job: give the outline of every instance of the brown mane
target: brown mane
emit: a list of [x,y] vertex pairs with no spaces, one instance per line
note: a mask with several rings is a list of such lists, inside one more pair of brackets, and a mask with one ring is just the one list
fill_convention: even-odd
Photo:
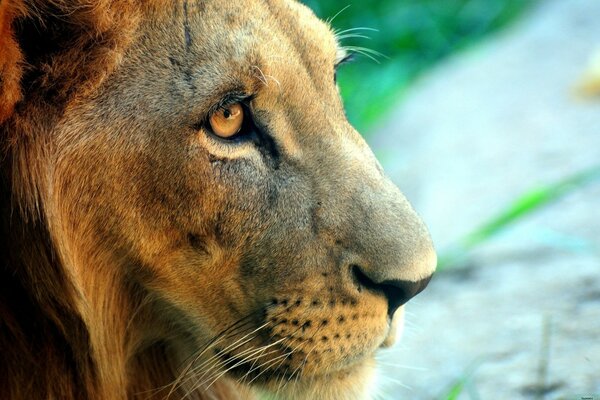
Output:
[[2,148],[0,186],[0,353],[0,399],[32,399],[41,398],[79,399],[100,397],[98,381],[101,371],[91,348],[90,327],[85,324],[77,306],[81,300],[58,256],[47,229],[47,222],[43,216],[44,199],[40,196],[44,173],[43,156],[45,135],[60,118],[67,105],[77,97],[93,91],[112,70],[130,40],[137,23],[137,9],[133,2],[93,1],[29,1],[5,0],[0,3],[0,143]]

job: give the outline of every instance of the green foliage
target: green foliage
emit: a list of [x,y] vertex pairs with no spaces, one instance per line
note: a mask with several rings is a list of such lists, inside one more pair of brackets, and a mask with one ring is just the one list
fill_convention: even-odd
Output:
[[504,26],[535,0],[392,0],[341,2],[337,0],[303,0],[323,19],[333,18],[332,25],[337,30],[365,27],[377,30],[364,32],[372,39],[352,38],[344,39],[343,44],[370,48],[385,55],[378,64],[366,57],[359,57],[358,61],[342,68],[339,74],[340,86],[350,121],[362,132],[398,102],[407,86],[423,71],[445,57],[471,44],[485,35]]
[[546,186],[530,190],[517,199],[504,210],[463,238],[453,247],[440,256],[438,264],[438,271],[457,264],[472,250],[484,242],[490,239],[501,231],[546,206],[559,200],[564,196],[581,188],[590,183],[600,180],[600,164]]

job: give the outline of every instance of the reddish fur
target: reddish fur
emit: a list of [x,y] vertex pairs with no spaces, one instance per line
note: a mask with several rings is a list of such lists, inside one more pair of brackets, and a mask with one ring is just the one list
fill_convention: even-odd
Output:
[[22,55],[18,45],[15,40],[12,24],[16,16],[20,14],[20,7],[13,2],[6,0],[0,3],[0,47],[1,51],[0,56],[0,123],[7,119],[12,113],[14,106],[21,98],[21,93],[20,82],[22,74]]

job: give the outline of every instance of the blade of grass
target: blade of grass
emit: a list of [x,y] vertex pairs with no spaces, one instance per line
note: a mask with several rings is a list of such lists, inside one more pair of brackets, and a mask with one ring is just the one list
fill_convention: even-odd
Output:
[[462,392],[463,393],[472,383],[473,377],[478,368],[486,361],[485,358],[478,358],[473,361],[464,371],[450,386],[441,397],[438,397],[442,400],[457,400]]
[[546,314],[543,318],[542,333],[542,337],[537,375],[537,389],[535,395],[535,400],[544,400],[546,392],[548,388],[548,372],[550,361],[550,344],[552,333],[552,321],[550,316]]
[[446,400],[454,400],[458,399],[458,397],[463,391],[465,387],[466,382],[465,379],[461,379],[457,381],[456,381],[450,389],[444,398]]
[[493,237],[504,229],[516,223],[535,212],[557,201],[566,195],[600,178],[600,165],[596,165],[552,184],[528,191],[496,216],[458,241],[457,245],[453,246],[441,255],[437,270],[442,270],[458,263],[474,248]]

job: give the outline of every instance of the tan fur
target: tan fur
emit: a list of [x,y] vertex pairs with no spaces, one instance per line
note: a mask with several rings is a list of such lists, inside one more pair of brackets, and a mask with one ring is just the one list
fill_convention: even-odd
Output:
[[[307,8],[292,1],[203,2],[34,0],[1,0],[0,5],[0,142],[2,146],[0,185],[0,399],[123,399],[144,398],[248,399],[258,395],[291,399],[368,399],[375,350],[394,341],[383,287],[399,281],[425,282],[435,269],[435,255],[426,229],[396,187],[386,177],[362,138],[347,122],[332,74],[341,50],[329,26],[317,20]],[[214,106],[230,95],[243,96],[257,128],[251,137],[227,143],[214,137],[203,123]]]

